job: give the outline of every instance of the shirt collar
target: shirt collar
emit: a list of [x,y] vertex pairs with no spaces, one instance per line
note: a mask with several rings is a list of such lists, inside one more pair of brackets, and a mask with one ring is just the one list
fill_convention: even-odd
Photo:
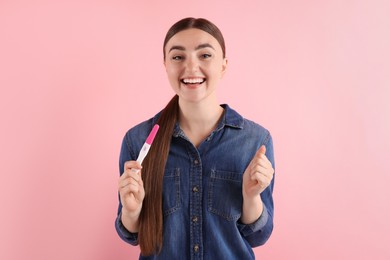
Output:
[[[215,130],[215,132],[222,130],[225,127],[229,127],[233,128],[242,129],[243,127],[244,121],[243,117],[234,110],[227,105],[227,104],[223,104],[221,105],[224,109],[224,113],[222,119],[217,126]],[[174,137],[178,137],[182,132],[180,128],[179,123],[177,122],[174,127],[173,134]]]
[[224,113],[223,118],[219,124],[217,128],[218,128],[218,130],[226,126],[234,128],[242,129],[244,124],[244,120],[243,117],[234,110],[230,108],[227,104],[223,104],[221,105],[224,109]]

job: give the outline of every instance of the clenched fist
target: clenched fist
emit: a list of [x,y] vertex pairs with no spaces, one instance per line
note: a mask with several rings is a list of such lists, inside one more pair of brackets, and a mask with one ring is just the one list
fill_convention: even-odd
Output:
[[142,208],[142,203],[145,196],[145,192],[141,175],[141,170],[142,166],[138,162],[134,161],[127,161],[124,165],[124,172],[119,179],[118,184],[118,188],[122,205],[122,214],[124,214],[128,217],[138,218]]
[[273,166],[266,156],[266,146],[262,145],[255,155],[250,163],[244,173],[243,180],[243,193],[244,197],[253,197],[257,196],[267,188],[270,184],[273,178],[274,172]]

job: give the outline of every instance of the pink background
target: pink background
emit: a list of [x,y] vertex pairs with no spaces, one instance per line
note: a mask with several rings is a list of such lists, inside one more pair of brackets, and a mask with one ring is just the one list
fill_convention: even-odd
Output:
[[229,104],[243,115],[267,127],[273,134],[276,157],[275,226],[273,235],[266,245],[255,249],[257,259],[390,259],[389,157],[390,139],[390,4],[389,0],[257,1],[133,1],[10,1],[0,1],[0,132],[0,207],[0,259],[41,259],[82,260],[135,259],[139,251],[121,241],[113,228],[117,205],[118,156],[122,138],[127,129],[139,122],[152,116],[164,106],[173,94],[166,77],[162,62],[162,40],[169,26],[179,19],[188,16],[205,17],[215,22],[225,34],[230,67],[219,87],[219,102]]

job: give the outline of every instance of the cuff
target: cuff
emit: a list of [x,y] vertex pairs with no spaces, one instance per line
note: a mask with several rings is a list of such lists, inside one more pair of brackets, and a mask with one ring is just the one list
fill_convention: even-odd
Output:
[[265,227],[268,221],[269,216],[267,208],[263,204],[263,211],[260,217],[254,222],[250,224],[244,224],[240,222],[238,223],[238,227],[240,231],[244,236],[248,236],[255,232],[259,231]]
[[127,230],[124,226],[121,220],[121,213],[119,213],[115,222],[115,224],[116,230],[120,238],[126,242],[133,245],[138,245],[138,233],[132,233]]

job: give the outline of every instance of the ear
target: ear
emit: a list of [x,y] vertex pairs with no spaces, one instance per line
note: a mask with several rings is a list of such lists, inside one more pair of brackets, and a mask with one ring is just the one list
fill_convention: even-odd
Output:
[[221,78],[222,78],[226,71],[228,66],[228,59],[226,58],[223,59],[221,74]]

